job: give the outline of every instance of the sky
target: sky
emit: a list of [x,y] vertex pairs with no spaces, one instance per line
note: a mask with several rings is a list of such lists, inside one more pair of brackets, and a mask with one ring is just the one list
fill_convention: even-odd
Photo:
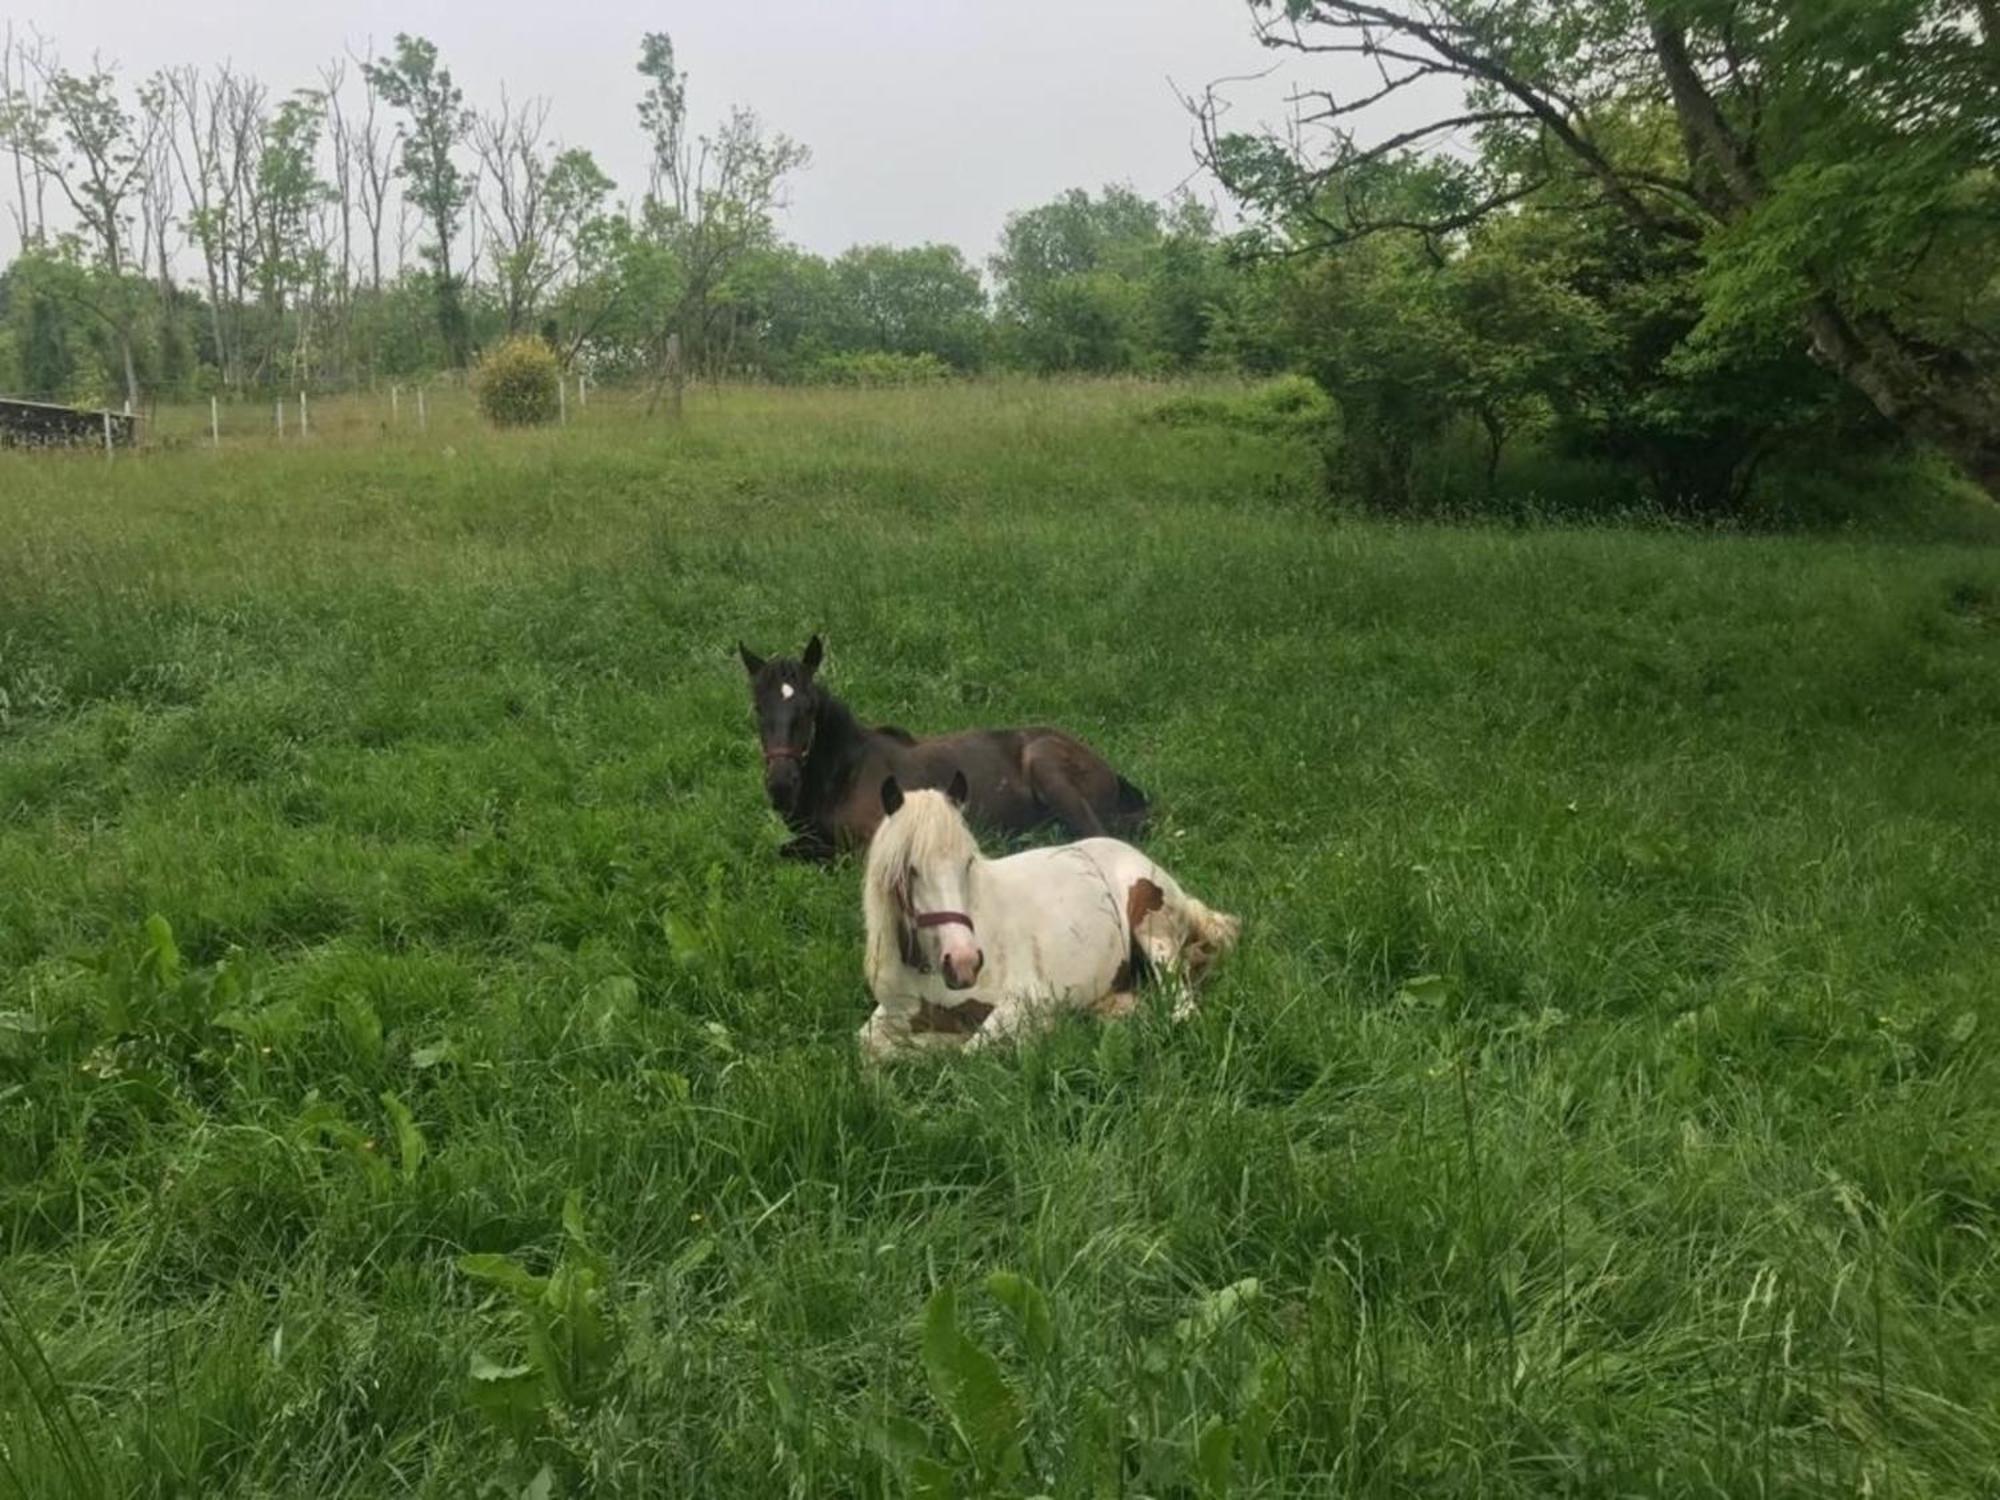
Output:
[[[281,90],[315,84],[320,66],[346,50],[387,49],[398,30],[430,37],[474,106],[493,107],[504,84],[512,97],[547,96],[552,136],[591,149],[625,195],[643,186],[644,149],[635,112],[640,82],[634,70],[642,31],[668,30],[689,81],[690,114],[703,127],[740,103],[812,150],[812,165],[792,183],[782,225],[788,239],[826,255],[856,243],[948,241],[979,263],[992,253],[1007,213],[1043,202],[1071,187],[1123,182],[1154,198],[1186,186],[1221,206],[1220,193],[1194,168],[1191,122],[1174,91],[1198,92],[1213,80],[1267,70],[1274,60],[1255,44],[1244,0],[764,0],[761,4],[643,5],[624,0],[315,3],[311,0],[0,0],[0,16],[43,34],[73,70],[97,54],[131,83],[162,66],[227,61]],[[1282,120],[1285,82],[1272,76],[1234,86],[1235,124]],[[0,258],[13,252],[13,226],[0,217]]]

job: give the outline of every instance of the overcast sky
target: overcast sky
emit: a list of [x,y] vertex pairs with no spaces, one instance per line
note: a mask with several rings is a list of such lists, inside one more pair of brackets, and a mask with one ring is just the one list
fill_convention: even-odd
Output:
[[[73,69],[97,52],[131,82],[161,66],[227,60],[280,91],[314,84],[319,66],[345,48],[385,50],[399,29],[431,38],[474,106],[491,107],[503,82],[515,98],[538,93],[552,100],[551,130],[565,143],[589,147],[627,195],[642,186],[644,151],[635,114],[639,35],[665,28],[690,79],[690,112],[703,127],[737,102],[812,149],[812,166],[794,182],[783,224],[789,239],[826,254],[859,242],[950,241],[980,263],[991,253],[1005,215],[1071,188],[1123,181],[1156,198],[1185,183],[1213,199],[1213,185],[1193,175],[1189,121],[1173,91],[1267,68],[1272,59],[1254,44],[1243,0],[771,0],[756,4],[643,5],[627,0],[488,0],[483,3],[273,0],[0,0],[0,15],[41,32]],[[1283,115],[1279,81],[1239,85],[1239,124]],[[0,220],[0,253],[12,253],[12,225]]]

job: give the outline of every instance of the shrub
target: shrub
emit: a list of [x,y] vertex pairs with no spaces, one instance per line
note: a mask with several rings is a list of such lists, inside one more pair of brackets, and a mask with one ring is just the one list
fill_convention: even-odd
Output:
[[487,417],[498,426],[538,425],[554,420],[558,414],[560,367],[554,351],[539,337],[523,335],[509,338],[494,348],[479,362],[474,385],[479,405]]
[[952,374],[951,367],[934,353],[903,354],[887,351],[867,351],[823,356],[809,367],[806,377],[812,383],[869,386],[891,386],[929,384],[945,380]]
[[1178,395],[1159,404],[1147,414],[1150,420],[1175,427],[1218,426],[1275,435],[1324,438],[1330,428],[1337,430],[1338,411],[1334,400],[1310,378],[1289,374],[1236,395]]

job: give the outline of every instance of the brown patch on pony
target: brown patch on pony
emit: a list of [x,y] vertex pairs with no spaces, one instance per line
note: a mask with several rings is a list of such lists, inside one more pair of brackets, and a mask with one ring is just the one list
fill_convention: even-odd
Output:
[[969,1035],[978,1030],[994,1008],[984,1002],[969,999],[954,1007],[939,1006],[927,1001],[920,1001],[915,1015],[910,1024],[912,1034]]
[[1136,935],[1138,929],[1149,914],[1162,908],[1164,904],[1164,894],[1162,889],[1149,879],[1141,877],[1128,889],[1127,906],[1128,931]]
[[1111,992],[1093,1004],[1092,1009],[1099,1018],[1112,1021],[1127,1019],[1137,1008],[1137,996],[1130,989]]

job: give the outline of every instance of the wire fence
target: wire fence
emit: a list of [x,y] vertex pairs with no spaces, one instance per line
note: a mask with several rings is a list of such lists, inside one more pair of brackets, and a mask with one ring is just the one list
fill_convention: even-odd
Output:
[[[80,406],[52,397],[13,392],[0,393],[0,447],[23,449],[135,448],[141,451],[270,444],[334,443],[459,430],[479,421],[472,390],[462,376],[439,376],[343,388],[270,389],[242,394],[186,388],[155,389],[138,405]],[[648,404],[650,391],[627,386],[604,387],[582,375],[565,374],[558,387],[558,425],[580,423],[613,408],[627,410]],[[48,410],[68,413],[73,420],[51,421]]]

